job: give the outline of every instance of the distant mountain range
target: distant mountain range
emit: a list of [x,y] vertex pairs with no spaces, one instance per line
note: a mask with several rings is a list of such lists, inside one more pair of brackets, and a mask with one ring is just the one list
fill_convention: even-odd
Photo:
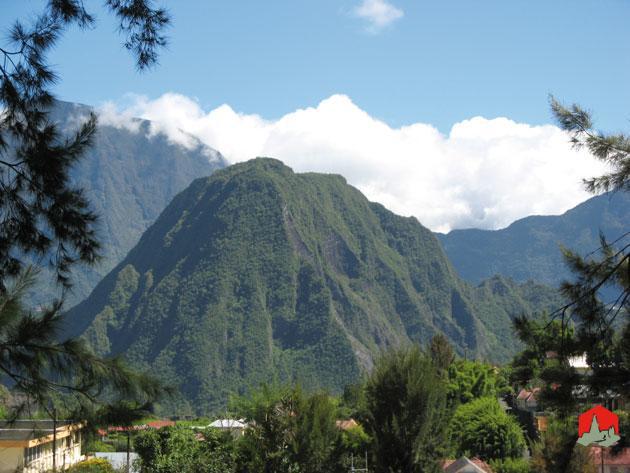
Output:
[[[221,154],[198,141],[196,146],[189,148],[170,142],[165,135],[151,133],[149,120],[136,120],[137,131],[105,125],[99,125],[94,144],[72,171],[71,178],[85,189],[93,208],[100,217],[98,228],[103,250],[103,259],[95,267],[76,266],[72,274],[73,290],[66,298],[66,307],[70,307],[86,297],[94,287],[127,253],[137,242],[142,234],[176,194],[185,188],[196,178],[210,175],[215,169],[224,167],[226,163]],[[93,109],[87,106],[57,101],[50,117],[63,129],[75,129],[78,122]],[[46,304],[59,295],[59,289],[54,282],[54,275],[45,269],[40,277],[40,284],[31,291],[29,297],[30,305]]]
[[461,277],[475,284],[494,275],[499,274],[521,282],[532,280],[557,287],[561,281],[572,276],[565,266],[560,249],[561,245],[586,255],[600,247],[599,235],[600,231],[612,242],[630,230],[630,193],[620,192],[594,197],[561,215],[555,216],[532,216],[518,220],[505,229],[493,231],[476,229],[454,230],[447,234],[435,234],[441,242],[448,257]]
[[356,380],[362,370],[368,369],[382,350],[412,341],[426,343],[435,333],[445,333],[459,353],[504,362],[516,349],[510,323],[513,315],[552,307],[559,302],[551,289],[531,283],[521,285],[497,276],[474,288],[458,277],[434,235],[414,218],[403,218],[368,200],[340,176],[310,173],[298,175],[275,159],[257,159],[216,171],[211,177],[198,179],[175,197],[127,256],[99,283],[89,297],[66,315],[73,335],[83,334],[97,352],[105,355],[122,354],[136,366],[150,370],[168,382],[180,387],[182,396],[177,407],[199,412],[223,407],[230,393],[240,393],[264,380],[299,380],[306,388],[323,387],[336,390]]

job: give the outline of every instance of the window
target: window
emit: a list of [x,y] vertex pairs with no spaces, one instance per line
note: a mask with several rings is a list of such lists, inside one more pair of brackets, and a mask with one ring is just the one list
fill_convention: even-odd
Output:
[[38,445],[33,447],[25,448],[24,455],[25,459],[25,463],[28,464],[42,457],[43,449],[42,445]]

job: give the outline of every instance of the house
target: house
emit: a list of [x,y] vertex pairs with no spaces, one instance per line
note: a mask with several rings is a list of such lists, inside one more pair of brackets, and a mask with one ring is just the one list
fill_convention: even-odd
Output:
[[145,424],[141,424],[129,426],[109,426],[105,428],[99,428],[97,432],[101,438],[102,441],[106,441],[109,433],[111,432],[120,433],[125,433],[138,431],[150,429],[154,429],[158,430],[165,427],[171,427],[176,425],[174,421],[168,420],[157,420],[155,421],[150,421]]
[[37,473],[53,469],[53,443],[55,454],[55,466],[59,472],[85,459],[81,453],[81,431],[83,424],[70,421],[36,420],[17,420],[12,422],[0,421],[0,473]]
[[516,405],[518,409],[525,411],[535,413],[538,409],[538,396],[541,389],[538,387],[531,389],[522,389],[519,393],[516,399]]
[[226,432],[228,432],[235,436],[239,436],[243,435],[246,428],[247,424],[244,419],[218,419],[208,425],[208,427],[214,428]]
[[576,370],[579,374],[588,376],[592,374],[592,370],[589,364],[588,365],[586,354],[581,355],[568,358],[568,362],[570,366]]
[[604,459],[603,463],[604,465],[603,473],[630,473],[630,448],[625,448],[615,455],[610,448],[602,449],[597,447],[591,447],[591,456],[595,465],[598,469],[598,473],[600,472],[602,461],[601,453],[603,449]]
[[341,430],[346,431],[353,429],[359,426],[359,425],[353,418],[346,420],[336,420],[335,424],[337,428]]
[[463,456],[456,460],[445,460],[442,465],[442,470],[446,473],[493,473],[493,471],[489,465],[483,461],[477,458],[469,459],[465,456]]

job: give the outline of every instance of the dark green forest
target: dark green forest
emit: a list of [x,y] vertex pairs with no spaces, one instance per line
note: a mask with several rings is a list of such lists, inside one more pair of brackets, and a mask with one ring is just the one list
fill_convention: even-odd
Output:
[[372,366],[374,357],[386,349],[413,342],[426,343],[435,334],[444,332],[460,354],[505,362],[517,349],[510,325],[514,316],[551,307],[559,301],[550,288],[531,284],[520,285],[498,277],[475,288],[462,281],[455,273],[435,236],[414,218],[403,218],[368,200],[339,175],[297,174],[275,159],[258,159],[215,172],[211,177],[196,180],[169,205],[122,262],[97,287],[90,297],[68,313],[67,321],[73,335],[83,334],[99,355],[123,354],[135,367],[148,370],[182,389],[184,410],[215,409],[226,402],[229,393],[240,393],[264,380],[299,381],[308,389],[323,387],[338,391]]

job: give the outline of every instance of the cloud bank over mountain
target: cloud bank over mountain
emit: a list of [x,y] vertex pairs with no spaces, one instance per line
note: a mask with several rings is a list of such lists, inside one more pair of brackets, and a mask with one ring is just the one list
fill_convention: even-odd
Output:
[[219,151],[233,164],[259,156],[276,157],[299,172],[312,171],[342,174],[370,199],[381,203],[398,214],[417,217],[423,224],[436,231],[473,227],[488,229],[502,228],[519,218],[534,214],[559,214],[585,200],[589,195],[582,189],[581,179],[603,173],[604,168],[584,151],[571,150],[566,133],[553,125],[533,126],[502,118],[489,119],[476,117],[456,123],[446,136],[430,124],[420,123],[394,128],[365,112],[344,95],[333,95],[316,106],[297,110],[275,120],[267,120],[257,115],[238,113],[227,104],[206,112],[194,99],[168,92],[154,101],[142,96],[129,96],[124,104],[107,103],[101,110],[101,122],[134,130],[133,116],[152,120],[151,133],[165,133],[171,141],[192,147],[190,134]]

